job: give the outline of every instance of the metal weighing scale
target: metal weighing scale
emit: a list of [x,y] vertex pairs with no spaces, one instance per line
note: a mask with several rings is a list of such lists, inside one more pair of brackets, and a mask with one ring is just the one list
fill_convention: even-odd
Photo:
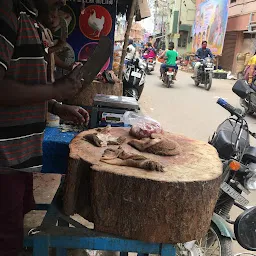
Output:
[[132,97],[117,96],[97,94],[94,98],[94,101],[91,114],[91,119],[90,128],[96,128],[96,127],[109,125],[117,127],[124,127],[125,125],[123,121],[123,114],[127,111],[136,111],[140,110],[138,102]]

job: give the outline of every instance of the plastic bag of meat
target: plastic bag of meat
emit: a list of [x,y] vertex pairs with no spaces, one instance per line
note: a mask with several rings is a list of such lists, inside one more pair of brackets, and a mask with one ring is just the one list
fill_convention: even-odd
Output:
[[152,134],[157,133],[157,134],[162,133],[163,133],[163,130],[159,122],[147,116],[143,116],[138,114],[134,112],[127,111],[124,115],[123,118],[125,124],[127,125],[131,125],[132,127],[130,131],[130,134],[138,139],[146,138],[150,138]]

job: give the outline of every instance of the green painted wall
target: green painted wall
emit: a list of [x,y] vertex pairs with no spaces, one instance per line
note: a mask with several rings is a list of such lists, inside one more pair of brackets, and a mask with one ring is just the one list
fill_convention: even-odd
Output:
[[179,11],[174,11],[172,15],[173,15],[173,22],[172,33],[174,34],[178,33],[178,29],[179,17]]

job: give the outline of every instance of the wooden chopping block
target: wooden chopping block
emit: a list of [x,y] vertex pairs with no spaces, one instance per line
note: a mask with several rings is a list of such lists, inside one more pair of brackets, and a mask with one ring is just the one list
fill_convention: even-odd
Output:
[[83,88],[79,94],[73,98],[68,100],[67,103],[72,105],[87,106],[93,106],[93,101],[94,97],[98,94],[121,96],[123,95],[123,85],[121,81],[117,82],[114,84],[105,83],[98,81],[94,80],[91,84],[87,85],[85,84],[84,83]]
[[191,139],[181,135],[165,133],[166,138],[177,141],[181,148],[181,154],[173,157],[165,157],[147,153],[141,153],[126,143],[133,138],[129,136],[129,129],[123,128],[111,128],[111,134],[116,137],[126,136],[127,140],[122,146],[125,151],[140,154],[159,162],[164,166],[165,173],[151,172],[135,168],[109,165],[99,161],[106,148],[99,148],[83,140],[84,135],[95,132],[93,130],[85,131],[78,135],[70,144],[69,167],[65,182],[64,211],[67,215],[79,214],[90,221],[94,222],[95,230],[127,238],[150,242],[167,243],[175,244],[200,239],[207,233],[217,199],[222,175],[222,164],[215,149],[207,143]]

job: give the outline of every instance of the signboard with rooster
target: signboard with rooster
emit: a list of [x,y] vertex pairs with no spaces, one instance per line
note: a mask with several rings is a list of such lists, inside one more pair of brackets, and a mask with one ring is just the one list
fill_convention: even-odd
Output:
[[[66,51],[59,56],[67,63],[75,60],[79,61],[83,61],[87,59],[92,53],[98,43],[99,38],[101,35],[108,36],[113,42],[114,47],[114,36],[116,13],[116,6],[115,1],[111,0],[85,0],[79,1],[75,0],[67,1],[67,5],[61,8],[60,13],[60,19],[65,21],[68,28],[68,34]],[[61,36],[61,26],[59,21],[55,29],[54,35],[56,39]],[[102,71],[108,68],[111,68],[112,60],[113,59],[109,59],[103,68]],[[64,60],[64,56],[66,57]]]

